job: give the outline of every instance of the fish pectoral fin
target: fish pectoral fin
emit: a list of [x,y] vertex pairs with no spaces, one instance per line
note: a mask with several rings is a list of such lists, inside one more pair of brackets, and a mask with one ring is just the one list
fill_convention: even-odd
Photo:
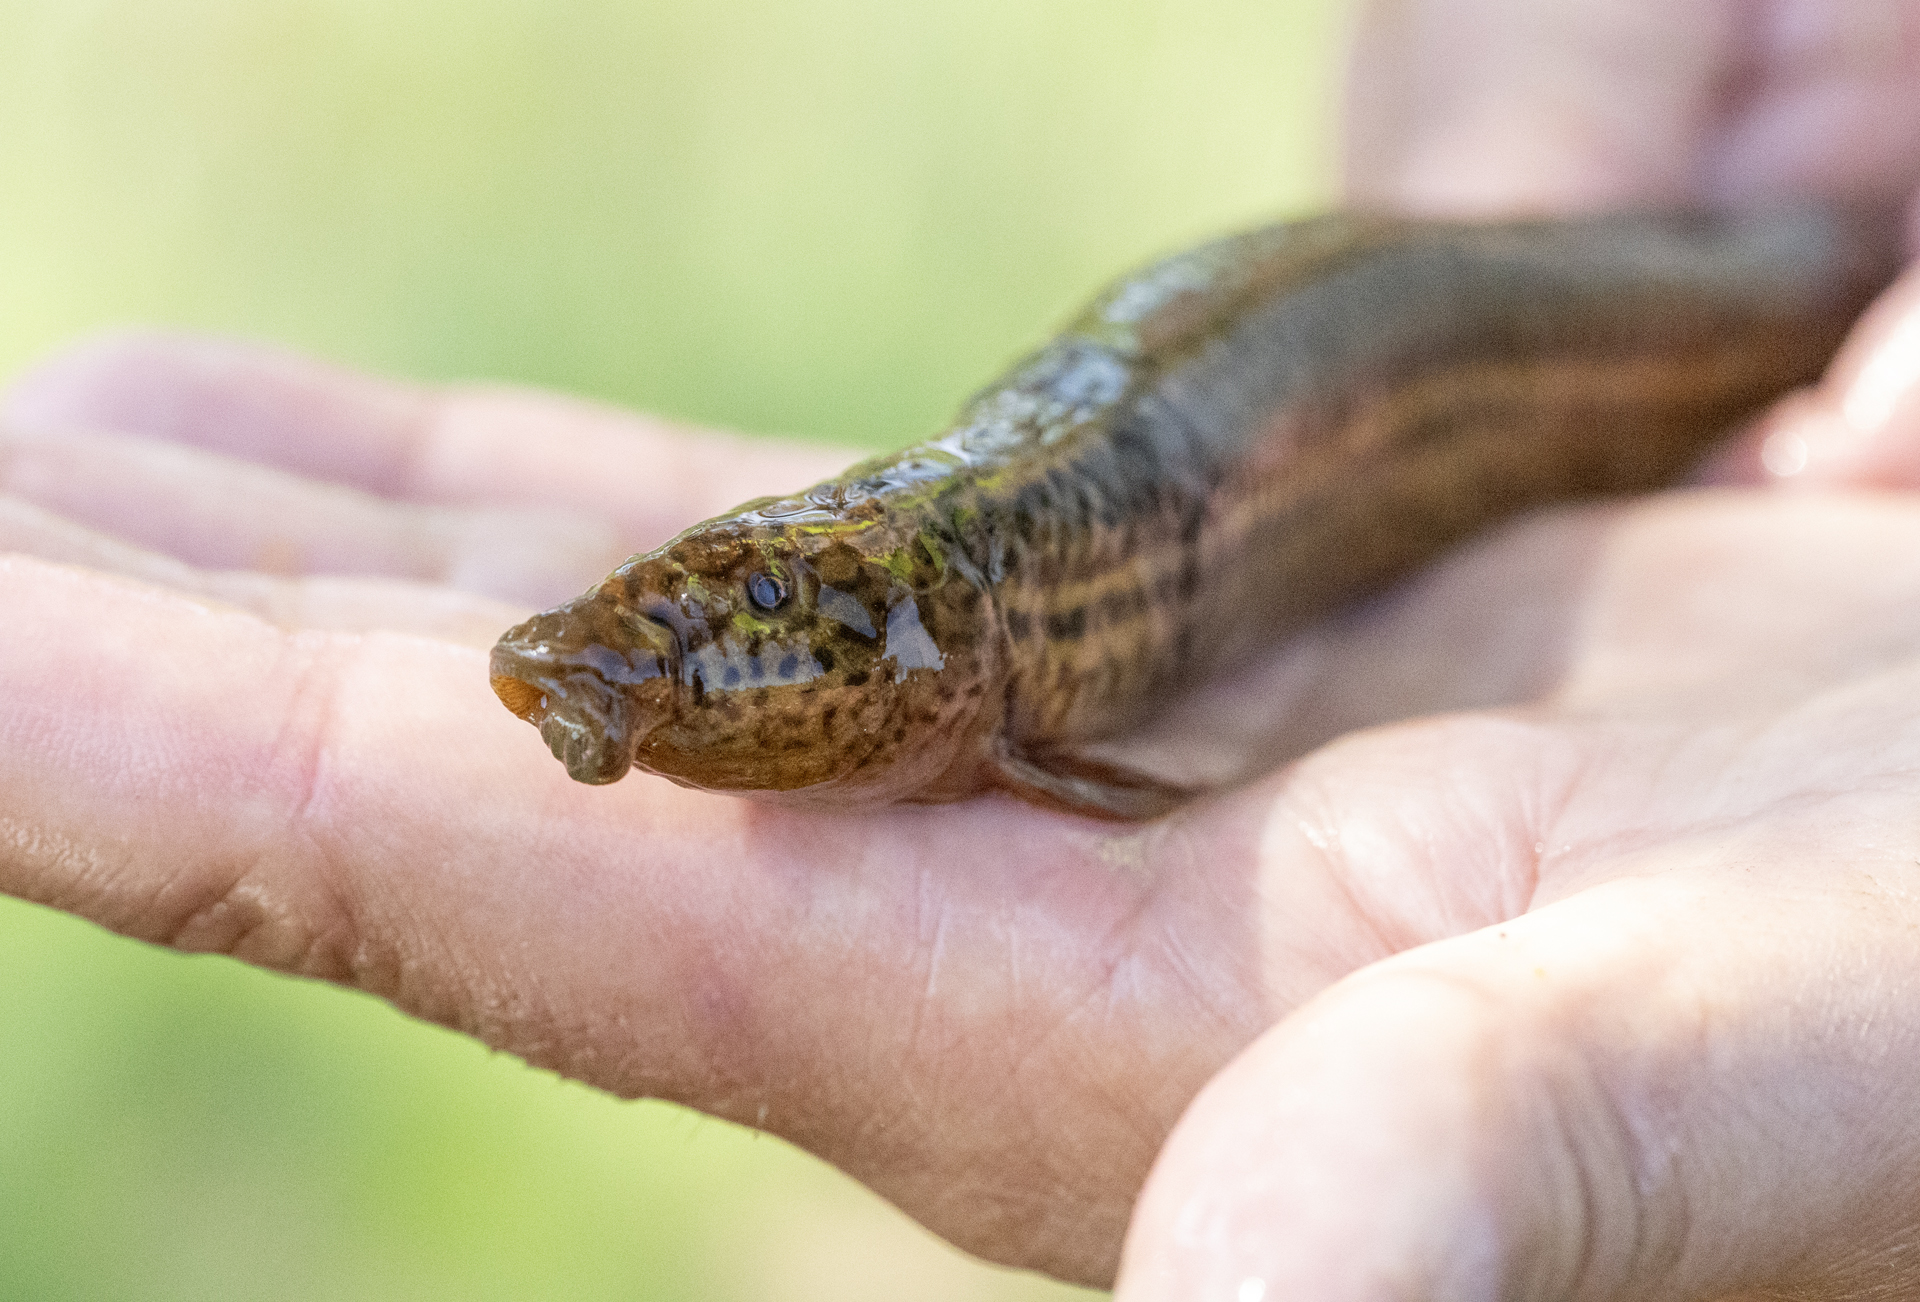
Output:
[[1144,821],[1159,818],[1204,793],[1202,789],[1179,786],[1142,772],[1064,749],[1047,748],[1003,751],[992,765],[996,785],[1028,801],[1064,812],[1117,821]]

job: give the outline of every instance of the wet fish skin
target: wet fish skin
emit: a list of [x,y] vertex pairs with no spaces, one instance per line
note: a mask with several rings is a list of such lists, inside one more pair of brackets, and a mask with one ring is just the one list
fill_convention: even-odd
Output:
[[1899,269],[1897,224],[1879,215],[1803,204],[1746,214],[1646,213],[1551,221],[1451,223],[1343,213],[1256,230],[1165,260],[1113,286],[1062,334],[972,400],[947,432],[789,497],[755,500],[628,561],[585,596],[509,630],[492,653],[493,688],[583,782],[612,782],[634,764],[686,785],[837,808],[952,800],[999,788],[1052,807],[1111,818],[1154,818],[1194,794],[1086,757],[1080,748],[1133,729],[1186,688],[1275,644],[1501,519],[1551,503],[1656,489],[1683,474],[1719,436],[1789,389],[1816,378],[1860,311]]

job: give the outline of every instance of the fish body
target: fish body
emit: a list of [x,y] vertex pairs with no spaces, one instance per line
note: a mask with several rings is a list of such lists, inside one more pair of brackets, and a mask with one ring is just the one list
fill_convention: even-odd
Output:
[[1137,727],[1178,693],[1396,579],[1493,522],[1542,504],[1653,489],[1682,475],[1718,436],[1787,390],[1816,378],[1858,313],[1898,267],[1889,225],[1841,210],[1808,206],[1744,214],[1650,214],[1479,225],[1339,214],[1249,231],[1160,262],[1108,289],[1063,333],[972,400],[947,432],[791,496],[753,501],[628,561],[588,594],[508,631],[492,654],[493,687],[582,782],[612,782],[634,764],[687,785],[839,807],[957,799],[998,787],[1054,807],[1115,818],[1155,817],[1189,794],[1084,755],[1081,748]]

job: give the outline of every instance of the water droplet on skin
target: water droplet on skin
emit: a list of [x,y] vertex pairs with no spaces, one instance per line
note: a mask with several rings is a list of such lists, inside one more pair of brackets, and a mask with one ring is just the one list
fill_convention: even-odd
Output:
[[1235,1302],[1263,1302],[1266,1296],[1267,1288],[1265,1281],[1257,1277],[1249,1277],[1244,1279],[1238,1286]]

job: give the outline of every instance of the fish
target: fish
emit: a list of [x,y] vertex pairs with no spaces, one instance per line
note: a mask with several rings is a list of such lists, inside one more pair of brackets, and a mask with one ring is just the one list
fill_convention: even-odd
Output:
[[1341,211],[1248,230],[1164,259],[1110,286],[1058,335],[968,402],[948,430],[787,497],[755,499],[628,560],[584,595],[508,629],[490,655],[491,688],[581,783],[608,784],[636,767],[686,786],[837,810],[958,800],[997,790],[1066,813],[1116,820],[1157,819],[1204,793],[1094,754],[1192,689],[1396,581],[1495,523],[1552,504],[1651,491],[1679,480],[1723,436],[1788,390],[1816,379],[1859,313],[1900,268],[1896,225],[1882,215],[1808,202],[1746,211],[1626,212],[1584,217],[1472,222]]

